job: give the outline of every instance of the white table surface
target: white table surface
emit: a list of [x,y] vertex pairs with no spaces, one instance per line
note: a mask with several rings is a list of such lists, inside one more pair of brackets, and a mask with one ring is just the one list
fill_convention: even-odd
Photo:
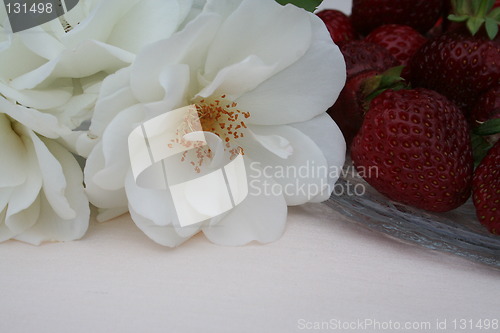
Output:
[[[82,240],[68,243],[52,243],[36,247],[13,241],[0,244],[0,332],[276,332],[310,331],[305,328],[317,322],[328,322],[332,324],[330,331],[347,331],[335,328],[336,324],[354,321],[379,323],[380,330],[368,325],[364,331],[388,331],[388,325],[431,325],[429,331],[437,331],[436,321],[447,320],[445,332],[453,332],[453,321],[468,320],[500,319],[500,271],[455,256],[401,243],[353,224],[320,203],[290,208],[286,232],[280,240],[268,245],[255,244],[234,248],[213,245],[200,234],[176,249],[168,249],[155,244],[136,228],[128,214],[105,224],[92,223],[88,233]],[[347,9],[346,1],[326,1],[325,6]],[[476,329],[459,330],[459,332],[480,331]]]
[[367,320],[383,322],[432,322],[447,319],[450,328],[453,319],[500,319],[500,271],[455,256],[401,243],[347,222],[323,204],[309,204],[291,209],[286,232],[280,240],[268,245],[254,244],[236,248],[213,245],[200,234],[177,249],[168,249],[155,244],[136,228],[128,216],[103,224],[93,223],[87,235],[81,241],[49,244],[36,247],[17,242],[0,244],[0,332],[287,332],[300,331],[302,320],[309,322]]

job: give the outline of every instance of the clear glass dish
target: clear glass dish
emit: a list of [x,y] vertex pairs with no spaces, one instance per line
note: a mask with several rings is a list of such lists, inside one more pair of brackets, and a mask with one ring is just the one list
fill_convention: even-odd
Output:
[[474,261],[480,262],[500,269],[500,236],[490,234],[477,220],[473,204],[471,200],[462,206],[452,211],[445,213],[435,213],[425,211],[392,201],[379,193],[355,173],[351,163],[346,163],[345,172],[336,185],[336,189],[330,198],[325,204],[349,218],[352,222],[400,240],[418,244],[431,249],[452,253]]

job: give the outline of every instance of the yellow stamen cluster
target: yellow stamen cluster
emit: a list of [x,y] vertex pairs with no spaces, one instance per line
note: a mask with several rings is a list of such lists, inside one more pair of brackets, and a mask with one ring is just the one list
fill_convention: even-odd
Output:
[[247,128],[244,119],[250,118],[250,113],[241,111],[237,107],[237,103],[228,101],[226,99],[226,95],[222,95],[219,99],[201,99],[196,104],[198,114],[203,130],[214,133],[227,143],[231,141],[231,139],[236,139],[244,137],[242,130]]
[[[201,142],[188,141],[183,138],[185,134],[198,131],[210,132],[220,137],[225,144],[225,147],[230,154],[232,159],[245,153],[240,146],[233,147],[232,141],[244,137],[247,126],[244,120],[250,117],[250,113],[239,110],[236,103],[227,100],[225,94],[217,98],[211,98],[199,99],[195,101],[196,108],[196,112],[187,114],[181,126],[177,131],[177,138],[173,143],[179,143],[188,148],[194,148],[196,155],[196,162],[192,161],[190,163],[198,174],[201,171],[200,168],[205,159],[211,160],[214,157],[212,151]],[[181,161],[185,161],[188,153],[186,150],[181,157]]]

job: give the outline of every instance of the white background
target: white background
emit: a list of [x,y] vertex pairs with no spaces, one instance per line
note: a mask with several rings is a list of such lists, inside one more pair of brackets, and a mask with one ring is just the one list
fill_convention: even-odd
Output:
[[[447,320],[447,332],[452,332],[452,320],[500,319],[500,271],[451,255],[435,252],[412,245],[407,245],[354,225],[321,204],[290,208],[286,234],[277,242],[267,245],[254,244],[235,248],[217,246],[210,243],[200,234],[176,249],[168,249],[155,244],[136,228],[127,215],[105,224],[92,223],[89,232],[81,241],[49,244],[35,247],[18,242],[0,243],[0,332],[255,332],[301,332],[299,324],[336,320],[374,320],[382,323],[431,322],[434,332],[436,320]],[[347,10],[346,2],[333,0],[325,2]]]

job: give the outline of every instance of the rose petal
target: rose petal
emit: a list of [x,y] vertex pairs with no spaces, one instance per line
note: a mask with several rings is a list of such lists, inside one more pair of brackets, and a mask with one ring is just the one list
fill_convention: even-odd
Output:
[[137,127],[143,119],[143,107],[140,105],[136,105],[125,110],[116,116],[107,128],[103,135],[102,142],[102,149],[105,162],[105,167],[101,170],[97,171],[93,178],[93,182],[97,183],[101,188],[109,190],[117,190],[123,187],[126,174],[130,167],[130,160],[128,152],[128,137],[133,129]]
[[323,113],[333,104],[344,85],[345,79],[345,62],[337,46],[332,43],[331,37],[326,35],[324,24],[318,23],[316,19],[311,18],[315,38],[306,54],[296,62],[257,87],[252,91],[242,96],[236,100],[240,109],[251,113],[251,117],[246,122],[255,124],[268,125],[283,124],[307,121]]
[[3,242],[10,239],[15,236],[15,233],[10,230],[6,225],[5,223],[6,209],[5,209],[1,211],[0,212],[0,242]]
[[[11,187],[17,186],[25,182],[27,176],[26,173],[26,163],[27,165],[26,151],[23,142],[19,137],[12,129],[11,123],[4,114],[0,114],[0,156],[2,156],[0,164],[0,188]],[[0,206],[0,212],[4,207]]]
[[[6,216],[6,225],[18,223],[10,220],[12,218],[16,215],[32,206],[37,199],[43,183],[42,175],[40,173],[34,145],[29,136],[29,130],[18,124],[16,128],[25,147],[26,164],[26,180],[22,185],[15,187],[10,197]],[[25,219],[29,224],[34,222],[35,215],[32,220]],[[19,223],[25,224],[21,220]]]
[[[273,75],[277,66],[275,65],[267,65],[259,58],[255,56],[249,56],[238,63],[224,68],[217,73],[217,75],[210,84],[198,93],[197,96],[205,97],[205,98],[215,94],[216,95],[226,94],[228,98],[234,100],[236,99],[245,93],[254,89],[261,83]],[[208,79],[204,78],[204,81],[209,81]],[[242,77],[246,78],[242,81]]]
[[38,219],[40,210],[40,201],[39,195],[43,182],[39,168],[34,145],[29,136],[29,130],[19,124],[15,127],[25,147],[26,161],[26,181],[21,185],[15,187],[10,196],[5,217],[5,225],[16,235],[26,230],[36,223]]
[[128,213],[128,207],[116,207],[114,208],[99,208],[97,209],[98,213],[96,217],[97,222],[104,222],[109,221],[122,215]]
[[[190,80],[190,70],[188,66],[184,64],[180,65],[171,65],[164,69],[160,74],[159,81],[164,91],[164,95],[163,100],[164,104],[169,104],[164,106],[164,112],[179,108],[182,105],[186,105],[185,101],[187,96]],[[148,118],[149,118],[156,115],[149,115]]]
[[[181,10],[179,2],[183,2],[184,6],[190,5],[190,1],[184,0],[180,1],[172,0],[142,0],[129,10],[127,14],[120,19],[115,25],[111,34],[106,41],[111,44],[133,53],[137,53],[143,46],[168,37],[175,31],[184,18],[180,16]],[[183,15],[187,15],[184,9]]]
[[74,219],[62,219],[60,215],[50,208],[52,204],[47,199],[43,193],[40,198],[42,208],[36,224],[28,230],[17,236],[15,238],[22,241],[37,245],[45,241],[69,241],[81,238],[85,233],[88,227],[90,214],[90,208],[82,185],[83,179],[81,169],[73,156],[58,144],[47,140],[45,143],[50,152],[57,160],[62,167],[67,184],[65,192],[65,196],[71,207],[76,213]]
[[71,207],[66,197],[67,182],[64,176],[63,167],[56,158],[48,149],[45,142],[43,142],[37,135],[32,132],[28,132],[35,149],[37,159],[43,182],[43,191],[48,202],[56,214],[61,218],[65,220],[73,219],[76,217],[76,213]]
[[218,73],[227,66],[241,62],[249,56],[253,55],[262,60],[265,65],[275,67],[275,73],[287,67],[299,59],[307,50],[311,41],[311,26],[307,19],[305,21],[303,10],[293,6],[282,6],[273,1],[261,0],[243,1],[239,7],[225,20],[210,46],[207,57],[204,76],[209,80],[214,79]]
[[14,35],[2,32],[0,28],[0,37],[4,34],[9,37],[0,44],[0,75],[6,83],[29,71],[34,70],[45,63],[47,60],[31,52],[21,40]]
[[13,190],[12,188],[0,188],[0,212],[4,211],[6,209],[12,194]]
[[105,42],[112,33],[117,22],[130,11],[131,8],[141,0],[107,0],[97,2],[97,5],[92,7],[91,11],[84,20],[77,25],[68,33],[61,36],[61,42],[65,44],[67,48],[73,48],[85,41],[90,40]]
[[[261,146],[257,144],[253,144],[249,141],[245,142],[244,148],[245,154],[251,159],[259,162],[258,167],[263,168],[267,174],[273,177],[274,181],[282,186],[283,192],[287,205],[299,205],[308,202],[313,198],[327,189],[328,185],[328,165],[324,155],[315,142],[298,130],[289,126],[255,126],[248,127],[255,133],[262,136],[271,136],[278,135],[288,141],[293,149],[293,153],[285,159],[272,153]],[[251,170],[254,171],[252,165]]]
[[94,112],[89,130],[90,130],[92,136],[98,137],[102,137],[104,131],[115,116],[125,109],[137,103],[129,86],[131,68],[127,67],[120,70],[104,79],[100,90],[99,97],[96,103]]
[[268,190],[275,185],[273,180],[266,177],[262,171],[259,177],[249,179],[249,194],[243,202],[234,208],[227,214],[217,224],[203,227],[203,232],[208,239],[213,242],[221,245],[234,246],[238,246],[246,244],[252,241],[257,241],[261,243],[268,243],[277,240],[284,232],[287,214],[287,208],[285,200],[283,196]]
[[172,225],[168,226],[159,226],[151,221],[136,213],[133,208],[129,208],[130,215],[134,222],[141,231],[145,233],[148,237],[157,243],[164,246],[171,247],[176,247],[180,245],[191,237],[200,230],[197,230],[187,237],[183,237],[178,234],[176,230]]
[[32,109],[17,105],[14,104],[0,97],[0,108],[1,112],[6,114],[20,123],[38,133],[49,138],[56,138],[63,134],[67,134],[71,131],[60,124],[55,116],[37,111],[36,109]]
[[15,89],[0,82],[0,93],[9,99],[17,102],[27,107],[44,110],[47,109],[59,107],[68,102],[72,95],[73,91],[73,87],[70,80],[66,80],[67,86],[60,85],[59,87],[54,87],[50,89],[34,90],[21,90]]
[[58,139],[59,143],[66,147],[72,152],[86,159],[89,155],[98,142],[96,138],[91,137],[87,131],[73,131],[66,135],[65,135]]
[[[152,44],[144,48],[143,50],[137,57],[132,68],[131,83],[131,87],[137,99],[142,102],[154,102],[163,98],[165,92],[158,79],[158,73],[162,72],[166,66],[178,64],[189,64],[191,68],[199,68],[203,62],[205,53],[220,23],[218,16],[202,14],[187,25],[185,29],[173,35],[169,38]],[[195,72],[191,72],[190,75],[195,75]]]
[[292,146],[289,141],[285,138],[281,136],[272,134],[268,135],[259,135],[254,132],[250,130],[249,133],[254,140],[270,152],[282,159],[286,159],[293,154],[294,150]]
[[14,214],[9,215],[9,211],[7,211],[7,215],[5,220],[5,224],[13,234],[17,236],[17,235],[21,234],[36,224],[39,219],[40,214],[41,210],[40,197],[38,196],[28,207]]
[[87,159],[84,171],[84,176],[87,194],[90,202],[99,208],[122,208],[122,210],[127,211],[127,200],[124,188],[123,187],[116,190],[107,190],[102,188],[99,184],[94,181],[94,175],[105,167],[105,162],[102,147],[102,142],[99,142],[92,151]]
[[114,46],[93,40],[89,40],[83,42],[74,49],[64,51],[59,57],[52,60],[32,71],[18,77],[11,82],[12,87],[20,90],[25,89],[32,89],[41,84],[59,78],[83,78],[97,73],[101,71],[112,73],[126,66],[133,61],[134,56],[130,53]]
[[50,60],[56,58],[65,48],[63,44],[53,36],[45,31],[40,27],[36,27],[22,33],[18,34],[25,47],[29,49],[33,53],[45,59]]
[[56,114],[61,123],[67,126],[72,129],[79,127],[81,123],[91,118],[92,112],[97,98],[97,94],[89,94],[84,92],[80,95],[72,96],[68,102],[64,105],[59,108],[56,108],[54,114]]
[[346,144],[342,133],[336,124],[329,115],[325,113],[306,122],[292,124],[289,126],[296,128],[313,140],[323,153],[327,161],[329,167],[328,178],[329,190],[311,200],[311,202],[321,202],[327,200],[333,190],[333,187],[341,173],[345,161],[346,151]]
[[179,245],[186,240],[199,231],[199,226],[194,226],[182,228],[175,228],[174,224],[176,217],[175,209],[169,191],[142,188],[137,185],[134,180],[131,172],[127,175],[126,186],[127,196],[129,200],[129,210],[132,218],[138,227],[149,237],[156,242],[165,246],[174,247]]

